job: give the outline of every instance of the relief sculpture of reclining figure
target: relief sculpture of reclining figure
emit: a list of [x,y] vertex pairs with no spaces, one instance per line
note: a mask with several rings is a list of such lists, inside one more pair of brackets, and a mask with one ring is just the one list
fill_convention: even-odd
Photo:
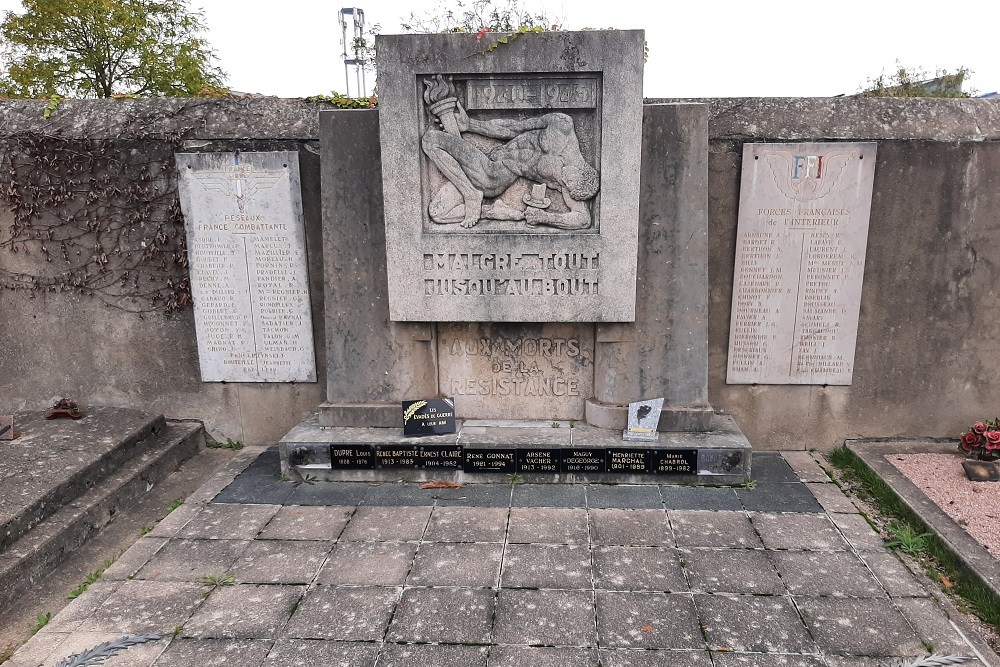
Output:
[[[434,194],[429,205],[429,214],[434,223],[445,224],[459,223],[464,228],[473,228],[481,219],[504,220],[523,220],[530,226],[545,225],[568,230],[585,229],[593,225],[589,202],[599,191],[599,174],[584,160],[572,118],[564,113],[555,112],[519,120],[500,119],[482,120],[470,118],[460,103],[455,103],[454,116],[458,131],[427,130],[422,137],[422,150],[449,181]],[[499,199],[484,206],[484,198],[500,198],[521,177],[559,192],[569,210],[565,212],[547,211],[529,204],[526,209],[517,208]],[[507,142],[485,153],[460,135],[463,131]],[[448,130],[449,124],[441,123]]]

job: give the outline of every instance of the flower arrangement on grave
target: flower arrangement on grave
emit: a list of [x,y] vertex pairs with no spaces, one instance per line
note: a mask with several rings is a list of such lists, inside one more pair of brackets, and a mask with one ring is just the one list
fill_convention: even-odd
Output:
[[991,461],[1000,459],[1000,417],[985,422],[979,421],[971,425],[968,430],[963,433],[960,440],[960,448],[968,458],[976,458],[980,460]]
[[66,398],[60,398],[50,410],[45,419],[69,418],[74,420],[82,418],[84,414],[76,401]]

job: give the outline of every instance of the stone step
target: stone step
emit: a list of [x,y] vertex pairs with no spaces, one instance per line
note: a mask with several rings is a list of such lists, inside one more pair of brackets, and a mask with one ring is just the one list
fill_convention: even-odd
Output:
[[0,556],[12,544],[38,524],[54,514],[63,506],[79,497],[130,459],[134,449],[146,439],[165,428],[164,416],[134,410],[103,407],[87,408],[87,415],[81,420],[46,420],[43,411],[17,415],[17,428],[23,433],[17,440],[0,444],[0,489],[4,497],[0,500]]
[[680,484],[739,485],[750,479],[752,451],[749,442],[729,415],[715,414],[711,430],[699,432],[661,432],[656,442],[624,441],[620,432],[578,423],[554,421],[464,421],[455,434],[417,437],[403,437],[401,428],[322,427],[315,415],[293,428],[280,442],[282,473],[288,477],[303,476],[318,481],[431,481],[482,482],[505,481],[513,474],[520,474],[525,482],[546,483]]
[[128,460],[112,470],[105,468],[103,477],[96,478],[91,467],[86,468],[87,481],[75,480],[71,488],[86,488],[83,492],[34,525],[0,554],[0,579],[4,584],[0,589],[0,610],[4,609],[44,578],[71,553],[111,521],[120,510],[147,492],[173,472],[186,460],[195,454],[204,443],[204,429],[201,423],[165,421],[160,417],[157,428],[138,441],[127,443]]

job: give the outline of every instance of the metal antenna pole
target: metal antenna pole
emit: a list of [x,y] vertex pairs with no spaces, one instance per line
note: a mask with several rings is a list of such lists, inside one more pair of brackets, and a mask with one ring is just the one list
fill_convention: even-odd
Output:
[[[357,92],[356,97],[364,96],[368,92],[365,77],[365,71],[366,63],[359,46],[364,39],[364,13],[362,9],[354,7],[340,9],[340,20],[342,29],[343,57],[345,69],[345,84],[347,88],[347,95],[351,97],[350,86],[350,68],[355,67],[355,84]],[[347,15],[351,16],[351,28],[349,37]]]

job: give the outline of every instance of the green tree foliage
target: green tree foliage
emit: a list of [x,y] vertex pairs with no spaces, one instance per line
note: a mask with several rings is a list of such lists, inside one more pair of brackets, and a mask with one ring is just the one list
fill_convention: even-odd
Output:
[[0,94],[12,97],[38,98],[56,96],[91,98],[108,98],[118,96],[189,96],[212,95],[223,92],[224,73],[214,65],[214,53],[202,35],[205,30],[202,13],[189,11],[184,0],[23,0],[23,13],[7,12],[0,24]]
[[867,85],[860,94],[866,97],[926,97],[949,98],[966,98],[973,95],[962,90],[965,79],[972,73],[969,69],[962,67],[952,73],[945,69],[937,69],[933,76],[922,68],[907,68],[897,62],[895,71],[888,75],[884,74],[869,80]]

